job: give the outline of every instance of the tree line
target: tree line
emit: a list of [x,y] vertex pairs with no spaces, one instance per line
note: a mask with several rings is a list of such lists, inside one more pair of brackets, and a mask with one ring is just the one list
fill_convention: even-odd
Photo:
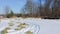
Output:
[[[43,0],[45,1],[43,6],[42,4],[42,0],[38,0],[39,2],[39,4],[36,4],[32,1],[34,0],[25,0],[27,1],[23,8],[22,8],[20,12],[21,12],[20,15],[20,16],[27,17],[39,17],[43,18],[46,17],[55,18],[59,18],[60,16],[60,0]],[[6,14],[8,14],[8,12],[9,8],[7,6],[6,8],[5,11],[6,9]],[[11,11],[11,12],[13,16],[13,11]]]

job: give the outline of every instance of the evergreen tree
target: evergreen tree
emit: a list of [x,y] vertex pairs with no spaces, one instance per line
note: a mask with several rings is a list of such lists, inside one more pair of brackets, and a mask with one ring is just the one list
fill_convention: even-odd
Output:
[[10,17],[13,17],[14,15],[13,11],[11,9]]

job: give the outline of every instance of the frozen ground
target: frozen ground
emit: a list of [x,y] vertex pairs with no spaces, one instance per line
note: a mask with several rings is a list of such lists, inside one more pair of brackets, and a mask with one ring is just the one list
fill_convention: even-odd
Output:
[[[7,24],[12,21],[13,23],[17,25],[16,22],[25,23],[29,24],[30,26],[22,30],[16,31],[13,30],[11,31],[11,29],[8,34],[25,34],[25,31],[31,30],[29,31],[35,32],[32,34],[60,34],[60,19],[58,20],[50,20],[46,19],[34,18],[14,18],[10,19],[6,18],[4,19],[2,19],[0,23],[0,34],[1,34],[1,31],[5,29],[3,28],[5,28],[9,25]],[[15,25],[13,28],[12,26],[12,29],[16,27]],[[13,31],[14,31],[13,33],[12,31]]]

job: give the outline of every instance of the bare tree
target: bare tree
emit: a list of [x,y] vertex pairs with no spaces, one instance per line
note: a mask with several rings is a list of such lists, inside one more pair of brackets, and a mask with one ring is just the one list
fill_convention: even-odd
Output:
[[60,18],[60,0],[58,0],[58,12]]
[[26,3],[27,6],[26,7],[28,12],[30,16],[32,15],[33,5],[33,4],[32,0],[27,0],[27,5]]
[[43,1],[40,0],[40,8],[39,6],[40,12],[40,16],[49,16],[50,12],[50,10],[49,12],[50,8],[51,0],[45,0],[45,7],[44,5],[43,7],[41,2]]
[[[60,0],[45,0],[45,6],[43,6],[45,7],[41,6],[41,0],[40,1],[40,7],[39,5],[40,12],[40,16],[44,16],[51,17],[55,18],[60,16]],[[52,1],[53,3],[52,7],[51,5]],[[51,7],[50,9],[50,5]],[[44,10],[44,11],[43,12],[43,10]]]
[[24,17],[25,13],[25,8],[24,6],[21,10],[21,16]]
[[6,17],[8,15],[10,10],[9,6],[5,6],[5,11]]
[[46,0],[45,7],[45,12],[46,14],[44,15],[49,16],[50,12],[49,10],[51,9],[49,8],[52,0]]
[[33,2],[33,0],[27,0],[27,2],[23,9],[23,10],[25,14],[29,14],[29,16],[33,16],[33,15],[35,12],[35,6]]
[[57,1],[59,0],[54,0],[53,8],[52,15],[54,17],[58,17],[58,5],[57,7],[58,3]]

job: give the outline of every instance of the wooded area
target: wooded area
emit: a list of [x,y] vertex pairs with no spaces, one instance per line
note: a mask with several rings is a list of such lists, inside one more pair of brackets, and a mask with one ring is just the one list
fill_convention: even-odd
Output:
[[[34,0],[27,0],[27,2],[23,8],[21,9],[21,13],[19,15],[22,17],[37,17],[46,18],[44,17],[51,18],[60,18],[60,0],[45,0],[45,2],[43,6],[42,4],[42,0],[39,0],[39,4],[36,5],[33,1]],[[10,7],[6,7],[5,10],[7,16],[8,14],[8,12],[11,11],[10,15],[11,14],[11,16],[13,16],[13,14],[12,15],[11,12],[12,13],[14,12],[12,10],[9,10],[9,8]]]

